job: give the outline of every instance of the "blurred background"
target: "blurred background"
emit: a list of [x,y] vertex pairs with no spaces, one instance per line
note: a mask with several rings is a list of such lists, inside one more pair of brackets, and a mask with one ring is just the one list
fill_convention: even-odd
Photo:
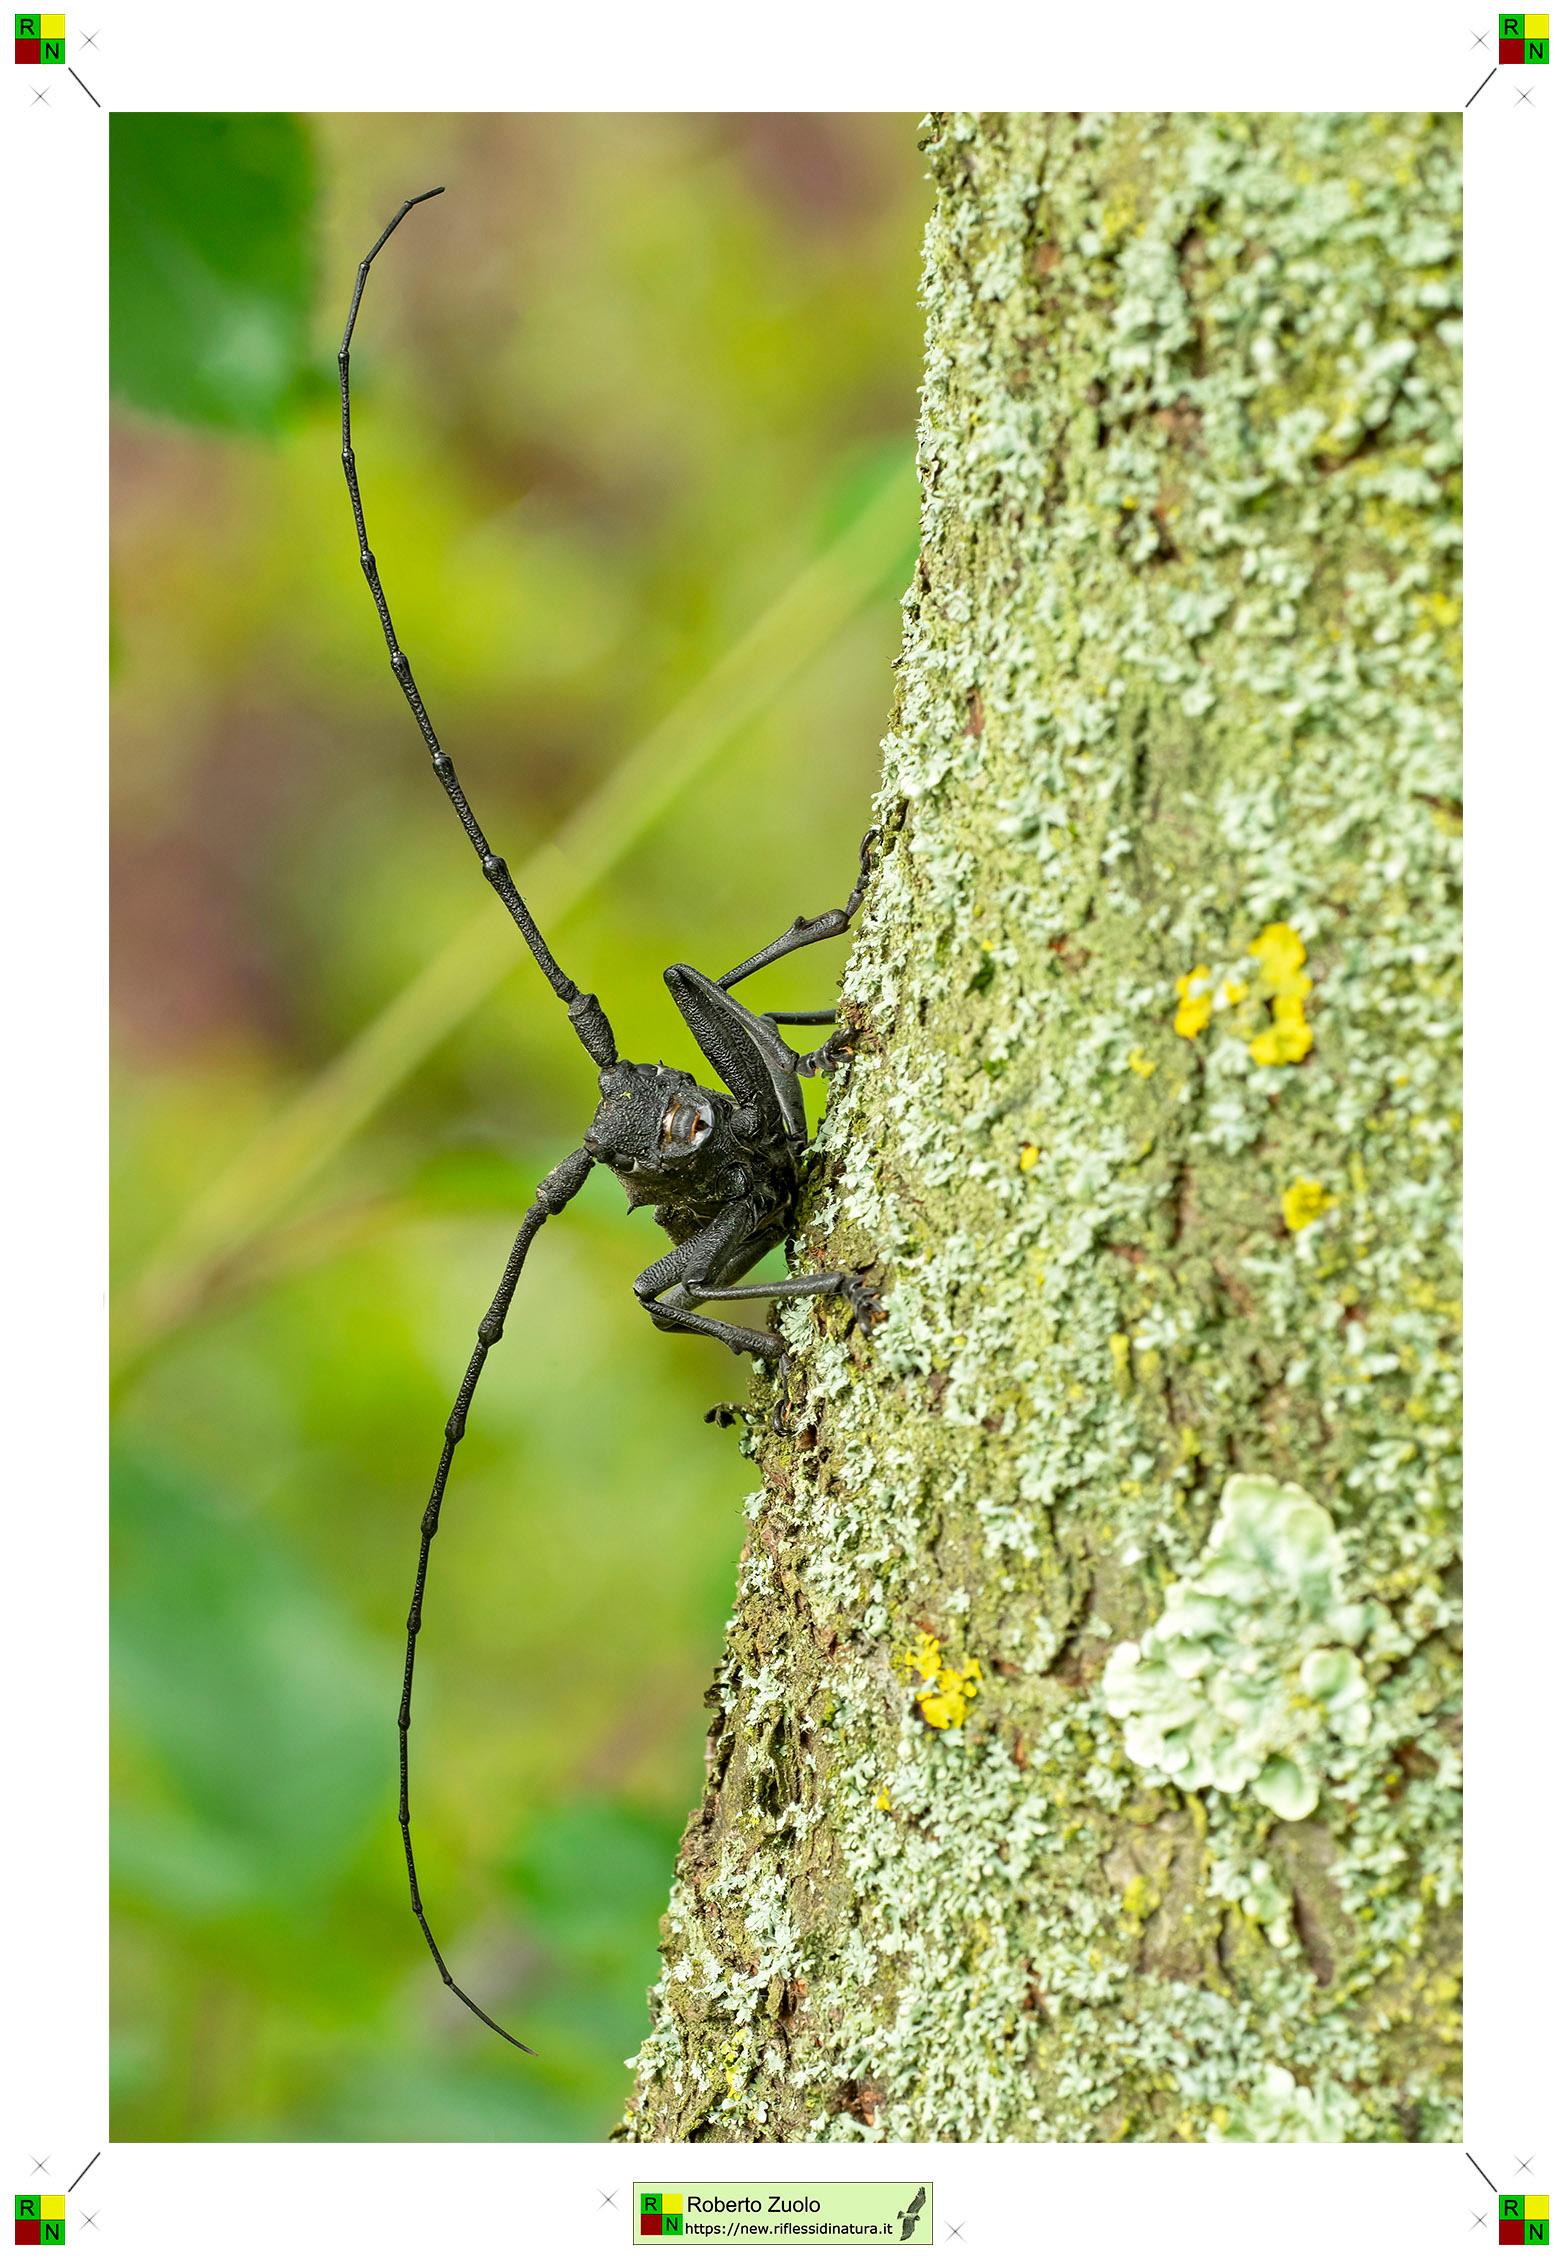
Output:
[[[475,867],[392,680],[357,556],[338,458],[334,357],[357,260],[404,196],[440,180],[448,194],[412,214],[373,271],[354,345],[355,435],[373,548],[436,727],[569,972],[604,998],[626,1053],[699,1065],[660,981],[676,957],[719,970],[847,890],[874,780],[914,542],[919,243],[927,196],[911,117],[163,117],[114,118],[112,201],[115,1162],[114,2139],[597,2139],[616,2119],[637,2044],[680,1827],[700,1792],[706,1689],[730,1603],[750,1469],[702,1410],[748,1388],[748,1368],[715,1347],[657,1333],[633,1306],[630,1279],[666,1243],[605,1179],[542,1235],[477,1401],[432,1561],[413,1740],[413,1801],[424,1898],[458,1980],[540,2051],[526,2064],[445,1995],[410,1916],[395,1817],[396,1706],[418,1524],[455,1383],[536,1177],[579,1138],[595,1102],[591,1069]],[[831,1001],[842,949],[771,970],[747,997],[799,1010]]]

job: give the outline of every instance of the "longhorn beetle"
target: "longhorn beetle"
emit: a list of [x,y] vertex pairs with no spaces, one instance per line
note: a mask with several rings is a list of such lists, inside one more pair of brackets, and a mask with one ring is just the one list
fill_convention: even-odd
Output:
[[780,1025],[833,1026],[835,1011],[755,1014],[734,998],[731,990],[757,970],[847,929],[868,885],[874,830],[861,843],[859,872],[844,907],[795,921],[782,935],[716,980],[683,962],[663,976],[679,1012],[723,1088],[704,1087],[684,1070],[622,1059],[599,999],[570,981],[547,946],[501,857],[492,849],[440,744],[394,626],[367,532],[350,426],[350,348],[370,266],[411,209],[444,191],[437,186],[405,201],[358,266],[339,355],[342,461],[364,575],[379,617],[395,678],[423,736],[433,768],[484,871],[598,1071],[599,1104],[580,1145],[546,1174],[522,1220],[457,1392],[421,1524],[398,1717],[401,1831],[413,1912],[444,1984],[487,2026],[526,2054],[535,2053],[487,2014],[453,1979],[426,1915],[420,1893],[409,1819],[409,1738],[415,1658],[429,1564],[451,1466],[488,1353],[499,1342],[529,1248],[544,1221],[562,1211],[599,1163],[612,1170],[636,1208],[648,1205],[674,1245],[635,1278],[634,1293],[658,1328],[704,1335],[764,1360],[784,1361],[784,1339],[770,1327],[741,1325],[697,1311],[695,1304],[842,1294],[865,1331],[880,1313],[863,1273],[827,1272],[768,1283],[741,1282],[762,1256],[786,1239],[795,1219],[808,1134],[800,1076],[828,1073],[846,1058],[849,1044],[839,1031],[808,1055],[796,1053],[779,1033]]

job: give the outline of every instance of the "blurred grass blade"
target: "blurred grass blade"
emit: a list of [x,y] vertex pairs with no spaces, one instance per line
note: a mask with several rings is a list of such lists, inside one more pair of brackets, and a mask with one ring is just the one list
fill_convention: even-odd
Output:
[[[520,962],[518,937],[492,905],[486,905],[362,1032],[271,1120],[179,1220],[124,1293],[115,1360],[120,1378],[199,1308],[214,1277],[283,1212],[313,1176],[339,1155],[376,1111]],[[679,705],[589,794],[554,838],[517,868],[517,882],[545,933],[551,935],[648,829],[667,813],[738,732],[822,652],[908,560],[915,528],[913,471],[905,465],[877,485],[855,517]]]

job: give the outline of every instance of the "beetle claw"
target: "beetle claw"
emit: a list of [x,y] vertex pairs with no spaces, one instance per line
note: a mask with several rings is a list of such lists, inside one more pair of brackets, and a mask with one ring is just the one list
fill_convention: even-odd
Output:
[[776,1368],[778,1395],[772,1411],[770,1426],[774,1435],[785,1436],[790,1432],[789,1424],[785,1416],[789,1406],[788,1386],[792,1360],[790,1352],[785,1348],[778,1357]]
[[860,1331],[868,1335],[886,1318],[886,1310],[878,1294],[869,1283],[872,1266],[862,1266],[856,1275],[856,1284],[849,1286],[846,1291],[856,1325]]

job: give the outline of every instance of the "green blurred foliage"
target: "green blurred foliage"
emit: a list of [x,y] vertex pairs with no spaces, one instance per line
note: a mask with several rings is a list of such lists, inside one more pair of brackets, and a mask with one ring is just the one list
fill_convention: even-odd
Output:
[[316,175],[311,138],[300,120],[278,115],[195,116],[124,112],[111,117],[111,369],[115,393],[142,408],[204,424],[245,429],[273,429],[310,376],[323,383],[326,373],[311,367],[309,334],[316,287],[313,227]]
[[[374,271],[355,345],[355,434],[373,540],[422,688],[491,837],[518,864],[818,560],[894,463],[908,464],[907,538],[883,583],[550,939],[577,980],[600,991],[632,1056],[692,1057],[660,978],[673,958],[732,964],[794,916],[842,898],[866,815],[913,539],[918,242],[926,198],[910,121],[894,117],[115,119],[115,381],[114,486],[115,1292],[130,1301],[190,1206],[470,920],[486,895],[388,675],[342,492],[330,374],[356,261],[405,194],[443,179]],[[599,1181],[540,1240],[474,1411],[433,1558],[413,1741],[413,1801],[425,1899],[458,1978],[541,2052],[519,2060],[444,1994],[410,1917],[396,1823],[395,1718],[418,1521],[452,1392],[531,1184],[580,1134],[594,1090],[568,1029],[522,956],[485,1009],[454,1029],[281,1218],[242,1232],[179,1326],[141,1344],[115,1405],[115,2139],[595,2139],[614,2121],[639,2037],[679,1830],[701,1787],[702,1701],[731,1599],[749,1469],[700,1412],[746,1384],[743,1365],[646,1325],[628,1281],[664,1243]],[[756,1001],[810,1008],[831,996],[837,963],[824,951],[763,976]]]

